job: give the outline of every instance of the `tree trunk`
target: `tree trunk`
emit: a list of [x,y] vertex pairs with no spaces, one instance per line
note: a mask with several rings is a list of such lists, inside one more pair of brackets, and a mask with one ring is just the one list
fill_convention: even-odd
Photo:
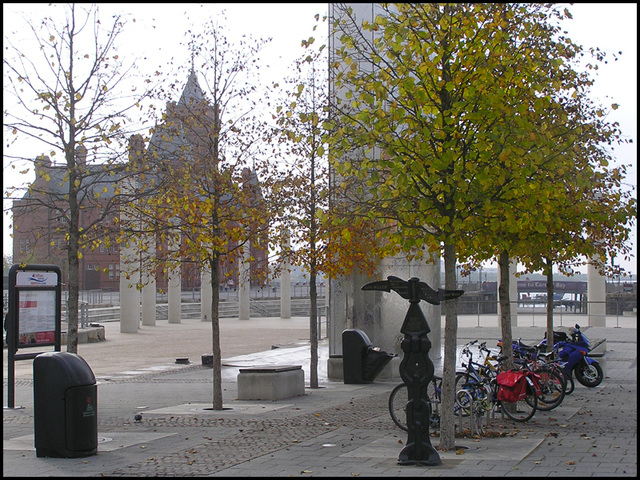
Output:
[[[67,336],[67,352],[77,354],[78,346],[78,319],[79,297],[79,272],[78,249],[78,243],[76,238],[76,242],[70,241],[68,256],[69,267],[67,313],[68,317]],[[74,236],[70,234],[70,239]]]
[[511,314],[509,291],[510,290],[509,265],[509,253],[506,251],[502,251],[498,258],[500,279],[498,291],[501,315],[500,321],[501,327],[502,352],[508,359],[507,364],[509,368],[514,368],[512,341]]
[[553,265],[551,258],[546,258],[546,281],[547,303],[547,307],[546,309],[547,313],[546,324],[547,352],[551,352],[553,349],[553,306],[554,302],[553,275],[552,267]]
[[314,272],[310,276],[310,299],[311,303],[310,322],[310,348],[311,352],[310,365],[310,388],[318,388],[318,333],[317,310],[317,299],[316,276]]
[[[446,314],[444,346],[442,408],[441,412],[440,441],[439,447],[443,451],[455,449],[455,422],[454,413],[455,381],[457,350],[457,331],[458,327],[457,308],[457,299],[444,302]],[[456,254],[454,245],[445,245],[444,251],[445,271],[445,289],[454,291],[457,287],[456,272]]]
[[210,259],[212,294],[212,349],[213,371],[213,381],[212,406],[213,410],[223,410],[222,385],[222,379],[221,370],[222,366],[221,357],[220,327],[219,316],[220,281],[219,260],[218,254],[214,253]]
[[[79,296],[79,249],[81,225],[80,224],[80,207],[78,203],[78,185],[75,184],[82,181],[77,172],[77,168],[75,159],[74,144],[73,142],[66,146],[65,156],[69,172],[69,232],[68,257],[69,269],[68,290],[67,313],[68,317],[67,338],[67,352],[77,354],[78,346],[78,318]],[[75,133],[71,130],[70,134]]]

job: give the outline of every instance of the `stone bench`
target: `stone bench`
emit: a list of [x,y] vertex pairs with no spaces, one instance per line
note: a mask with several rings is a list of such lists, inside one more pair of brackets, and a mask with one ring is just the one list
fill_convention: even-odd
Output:
[[237,378],[238,400],[271,400],[273,401],[295,396],[300,396],[305,394],[304,372],[301,365],[288,365],[284,366],[261,366],[240,368]]
[[603,371],[603,375],[605,376],[607,375],[606,366],[606,360],[605,356],[607,348],[606,338],[598,341],[594,343],[591,349],[587,355],[597,361],[600,365]]

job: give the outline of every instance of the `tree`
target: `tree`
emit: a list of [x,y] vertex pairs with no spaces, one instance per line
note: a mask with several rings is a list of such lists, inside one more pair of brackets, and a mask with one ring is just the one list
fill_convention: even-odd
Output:
[[[611,146],[624,142],[617,125],[607,122],[602,109],[591,102],[587,96],[592,81],[587,77],[571,83],[577,92],[570,98],[563,98],[540,114],[538,132],[543,132],[553,140],[542,148],[531,149],[523,154],[533,157],[529,163],[539,165],[531,176],[528,185],[522,185],[498,199],[492,212],[486,211],[473,230],[475,239],[473,247],[476,264],[495,255],[503,273],[507,271],[510,256],[517,257],[531,271],[542,270],[547,277],[547,298],[553,299],[553,266],[558,266],[562,272],[571,275],[575,268],[585,264],[587,259],[603,272],[619,275],[620,270],[607,263],[607,258],[613,258],[617,255],[628,255],[630,227],[637,215],[636,200],[621,188],[627,166],[612,167]],[[505,331],[505,313],[509,307],[508,288],[509,276],[505,275],[500,286],[500,303],[503,314],[503,343],[510,344],[511,334]],[[547,303],[547,335],[553,335],[553,301]]]
[[[487,217],[498,218],[497,211],[510,201],[519,207],[539,188],[543,210],[552,223],[546,173],[570,169],[570,157],[554,151],[561,118],[567,118],[567,100],[581,93],[588,83],[571,65],[581,49],[561,35],[553,22],[566,14],[552,5],[492,4],[396,4],[380,7],[380,14],[371,22],[358,22],[347,8],[336,22],[342,46],[335,52],[339,61],[332,64],[336,84],[345,94],[336,100],[335,135],[331,147],[340,174],[360,179],[363,192],[370,194],[360,206],[362,214],[392,222],[384,240],[406,252],[442,251],[445,262],[445,289],[456,289],[456,261],[466,261],[491,249],[492,256],[508,250],[491,235],[476,237],[475,232]],[[443,373],[443,412],[440,448],[454,448],[453,402],[457,328],[457,302],[446,302],[445,353]],[[502,221],[505,229],[516,232],[524,230],[513,210],[504,211],[500,220],[486,225],[487,231]],[[565,142],[587,144],[575,131]]]
[[[322,215],[326,214],[328,198],[328,175],[325,150],[323,125],[326,120],[327,106],[326,59],[321,56],[324,47],[320,51],[310,52],[294,64],[298,75],[289,81],[293,88],[287,92],[290,97],[277,107],[276,120],[278,135],[283,139],[278,144],[278,152],[288,164],[287,172],[281,184],[280,196],[286,204],[281,229],[290,235],[293,246],[289,251],[283,251],[283,256],[289,256],[292,264],[305,266],[309,274],[310,296],[310,388],[318,388],[318,334],[317,311],[317,276],[322,270],[325,240],[321,220]],[[305,44],[309,49],[313,39]]]
[[310,316],[310,388],[318,388],[318,364],[317,277],[321,272],[331,279],[355,271],[372,272],[380,255],[375,240],[375,231],[370,222],[354,216],[341,201],[344,196],[345,184],[331,184],[326,145],[327,138],[332,133],[325,130],[329,119],[326,44],[315,49],[315,39],[311,37],[301,43],[306,51],[294,64],[294,75],[287,79],[286,96],[276,108],[274,133],[271,139],[273,154],[278,160],[278,164],[286,166],[277,188],[282,215],[276,223],[281,235],[287,235],[280,243],[284,245],[292,243],[292,247],[281,251],[292,264],[304,267],[309,274],[311,311]]
[[256,113],[254,95],[258,90],[258,84],[252,81],[259,52],[265,41],[244,40],[234,45],[225,36],[223,28],[209,20],[201,34],[191,33],[190,46],[195,58],[202,60],[201,69],[205,88],[200,88],[194,66],[185,90],[178,104],[169,103],[163,124],[158,126],[145,155],[163,168],[145,180],[147,184],[163,182],[162,193],[137,204],[137,216],[142,219],[142,232],[125,232],[141,253],[147,248],[149,235],[156,236],[158,247],[157,255],[144,268],[166,272],[186,261],[211,271],[213,379],[212,405],[214,410],[222,410],[221,344],[219,324],[219,286],[224,279],[220,269],[223,261],[240,266],[244,260],[243,249],[267,250],[265,234],[271,222],[267,199],[269,171],[261,160],[258,148],[262,123]]
[[9,270],[13,264],[11,256],[4,254],[3,255],[3,276],[8,275]]
[[[65,19],[59,23],[52,17],[45,17],[40,25],[27,24],[39,50],[37,54],[28,53],[27,42],[14,42],[15,32],[6,41],[8,54],[4,55],[5,90],[15,97],[17,108],[4,111],[3,126],[15,140],[28,140],[41,143],[48,153],[34,160],[5,154],[5,159],[31,162],[39,180],[30,185],[19,206],[22,215],[40,208],[51,209],[60,226],[54,231],[66,244],[69,273],[69,293],[68,306],[69,318],[67,351],[77,353],[79,278],[78,270],[83,251],[102,242],[107,232],[105,221],[117,212],[123,197],[113,183],[133,174],[128,164],[121,161],[126,152],[124,143],[131,131],[125,126],[130,111],[136,108],[149,92],[133,93],[133,97],[125,101],[123,91],[132,68],[125,66],[116,52],[116,40],[126,24],[117,15],[109,28],[102,27],[97,7],[83,8],[72,4],[64,9]],[[62,164],[53,166],[48,158],[62,153]],[[82,211],[93,212],[94,216],[84,223],[80,219]],[[92,155],[94,164],[88,163],[87,155]]]

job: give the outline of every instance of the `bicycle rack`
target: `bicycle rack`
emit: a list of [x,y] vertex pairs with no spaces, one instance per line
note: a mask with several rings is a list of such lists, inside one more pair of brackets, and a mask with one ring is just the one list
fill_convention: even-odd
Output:
[[[465,390],[460,390],[456,395],[456,400],[461,393],[467,397],[469,401],[469,408],[470,412],[469,419],[469,427],[470,435],[479,435],[483,432],[482,420],[484,413],[481,415],[477,415],[476,403],[471,393]],[[462,409],[460,409],[455,413],[459,418],[459,424],[458,426],[461,433],[463,432],[463,420]]]

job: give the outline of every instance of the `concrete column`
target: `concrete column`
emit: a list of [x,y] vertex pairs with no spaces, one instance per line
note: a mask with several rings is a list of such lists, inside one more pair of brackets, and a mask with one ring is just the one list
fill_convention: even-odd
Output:
[[130,257],[133,253],[132,249],[128,247],[122,248],[121,246],[120,253],[121,264],[120,275],[120,329],[121,333],[137,333],[140,319],[140,292],[136,287],[139,282],[139,272],[133,272],[134,266],[127,264],[127,257]]
[[[281,287],[281,318],[286,319],[291,318],[291,278],[290,263],[286,254],[284,255],[282,260]],[[288,250],[290,245],[290,241],[288,237],[284,248]]]
[[[168,323],[181,323],[181,264],[178,261],[169,268],[168,289]],[[180,241],[180,237],[178,233],[171,240],[172,244],[168,248],[180,248],[175,244]]]
[[[212,321],[212,295],[211,270],[206,266],[202,269],[201,276],[201,321],[205,321],[209,322]],[[217,284],[215,288],[220,288]]]
[[329,343],[329,355],[342,355],[342,331],[346,328],[346,303],[347,305],[346,292],[349,277],[341,277],[337,279],[329,279],[327,295],[328,299],[329,323],[328,339]]
[[[393,291],[388,293],[378,294],[378,298],[381,321],[381,328],[375,333],[370,334],[371,342],[379,342],[378,346],[385,350],[398,354],[402,358],[403,353],[400,347],[400,342],[404,336],[400,332],[410,303]],[[387,258],[382,261],[380,268],[380,273],[374,280],[384,280],[391,275],[396,276],[404,280],[415,277],[426,283],[435,290],[441,287],[440,278],[440,256],[435,254],[423,260],[410,262],[404,257]],[[428,337],[432,344],[429,355],[431,359],[435,361],[442,357],[442,311],[442,305],[432,305],[422,301],[419,305],[426,319],[430,330]],[[362,292],[370,296],[373,292]]]
[[281,318],[286,319],[291,318],[291,272],[288,263],[283,269],[281,276]]
[[238,291],[239,311],[239,320],[250,320],[250,249],[248,245],[246,245],[242,248],[241,259],[239,263],[239,287]]
[[[329,303],[330,326],[329,331],[329,349],[328,374],[331,379],[341,374],[341,366],[331,364],[342,361],[330,357],[342,355],[342,330],[349,328],[364,330],[374,345],[392,353],[399,354],[398,362],[393,362],[385,368],[388,372],[381,373],[380,379],[389,375],[395,378],[402,353],[400,343],[403,337],[400,331],[409,307],[409,302],[394,292],[385,293],[372,291],[362,291],[361,286],[372,281],[385,280],[390,274],[406,280],[415,276],[437,290],[440,286],[440,257],[436,254],[429,261],[409,262],[405,257],[386,258],[381,262],[378,273],[373,277],[357,274],[353,274],[348,277],[330,280]],[[437,364],[442,355],[442,323],[441,306],[432,305],[421,301],[420,306],[430,329],[428,337],[432,344],[429,356]]]
[[605,277],[599,273],[596,267],[590,262],[587,269],[588,284],[587,288],[588,314],[589,326],[606,326],[606,284]]
[[173,267],[169,270],[168,289],[168,323],[181,323],[181,281],[180,268],[179,267]]
[[[140,292],[137,288],[137,284],[140,282],[139,263],[139,257],[133,245],[126,241],[120,248],[120,329],[121,333],[138,333],[140,318]],[[126,205],[120,210],[120,220],[122,228],[126,228],[128,224],[136,223],[132,210]],[[135,185],[131,182],[123,185],[123,191],[133,191]]]
[[517,269],[517,259],[512,259],[510,265],[509,269],[510,281],[510,286],[509,293],[511,305],[511,326],[513,327],[517,326],[518,322],[518,298],[519,300],[517,281],[518,283],[518,278],[516,277]]
[[146,274],[148,278],[148,283],[144,285],[142,292],[142,326],[156,326],[156,282],[155,277],[152,277],[148,274]]
[[[148,270],[153,263],[152,260],[145,269],[143,276],[142,303],[142,326],[156,326],[156,284],[155,269],[152,273]],[[155,238],[149,240],[147,247],[147,251],[143,253],[144,258],[151,258],[155,256]],[[143,261],[143,265],[148,263]]]
[[[438,360],[443,358],[444,354],[442,341],[443,335],[442,327],[443,319],[442,315],[443,309],[443,305],[432,305],[423,301],[420,304],[431,332],[427,335],[432,344],[429,356],[433,362],[439,364]],[[441,286],[440,282],[441,272],[439,255],[432,255],[430,261],[420,263],[415,265],[412,277],[416,277],[436,290]]]

